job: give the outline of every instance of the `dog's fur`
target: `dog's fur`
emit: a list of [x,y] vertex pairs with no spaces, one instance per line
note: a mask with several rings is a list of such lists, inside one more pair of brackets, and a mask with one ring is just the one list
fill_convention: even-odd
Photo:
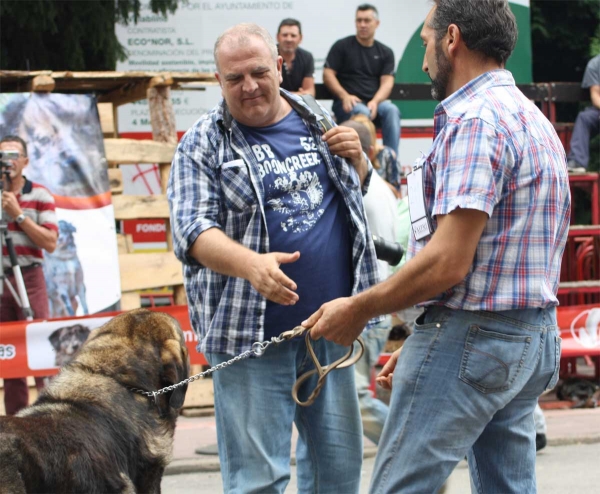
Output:
[[44,270],[47,286],[51,317],[75,316],[78,306],[78,300],[82,307],[84,316],[89,313],[86,297],[86,290],[82,266],[78,256],[74,236],[77,228],[69,222],[60,219],[58,223],[59,233],[55,252],[45,254]]
[[174,391],[159,395],[156,401],[131,391],[128,387],[152,391],[177,383],[189,376],[189,360],[184,335],[176,320],[164,313],[140,309],[117,316],[93,332],[73,360],[65,366],[35,403],[14,416],[0,418],[0,493],[158,493],[163,472],[171,457],[176,419],[185,397],[187,386],[181,386]]
[[55,330],[48,338],[55,352],[55,365],[60,368],[69,362],[86,341],[90,333],[90,328],[81,324],[74,324],[76,325],[62,327]]

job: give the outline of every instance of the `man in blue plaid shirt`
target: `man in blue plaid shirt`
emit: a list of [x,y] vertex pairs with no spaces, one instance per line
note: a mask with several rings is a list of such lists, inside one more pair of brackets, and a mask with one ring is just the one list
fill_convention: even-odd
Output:
[[[557,331],[556,310],[560,270],[570,216],[570,195],[565,152],[550,122],[516,87],[512,75],[503,68],[518,39],[516,21],[506,0],[436,0],[420,31],[425,50],[423,69],[432,79],[432,96],[441,101],[434,114],[434,140],[430,151],[418,160],[409,183],[409,201],[416,205],[423,199],[423,209],[413,216],[407,263],[392,277],[361,294],[327,303],[304,323],[314,336],[345,344],[357,337],[367,319],[418,304],[426,308],[400,352],[395,353],[379,375],[378,382],[392,391],[389,415],[381,437],[371,485],[372,493],[437,493],[458,462],[467,455],[473,493],[536,493],[534,411],[539,394],[557,384],[560,359],[560,338]],[[412,179],[422,174],[423,179],[411,189]],[[426,213],[430,222],[417,222]]]
[[[282,61],[268,32],[255,24],[240,24],[224,32],[215,43],[215,62],[224,100],[198,121],[183,137],[174,158],[168,188],[175,253],[182,262],[192,324],[201,341],[199,347],[213,367],[250,348],[253,342],[267,340],[297,325],[328,300],[361,292],[378,281],[375,253],[361,202],[373,169],[363,153],[356,130],[336,126],[322,135],[318,118],[299,97],[280,89]],[[352,367],[332,372],[315,403],[307,408],[296,406],[290,392],[297,377],[313,367],[302,338],[269,347],[261,358],[243,360],[214,374],[215,409],[220,460],[225,493],[284,492],[290,478],[290,448],[293,421],[299,432],[297,451],[299,492],[358,493],[362,456],[362,430]],[[323,340],[314,345],[320,362],[329,363],[340,358],[348,348]],[[304,386],[299,397],[303,401],[317,383],[314,375]]]

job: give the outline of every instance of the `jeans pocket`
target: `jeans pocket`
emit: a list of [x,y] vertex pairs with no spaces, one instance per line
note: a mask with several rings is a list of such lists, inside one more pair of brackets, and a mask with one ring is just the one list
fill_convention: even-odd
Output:
[[490,393],[508,390],[512,384],[522,371],[532,338],[525,335],[511,335],[483,329],[476,325],[472,325],[469,330],[465,344],[459,377],[463,381],[483,393]]
[[562,340],[561,336],[555,335],[555,366],[554,371],[550,379],[550,380],[545,389],[547,391],[553,389],[556,385],[558,381],[559,377],[560,365],[560,359]]

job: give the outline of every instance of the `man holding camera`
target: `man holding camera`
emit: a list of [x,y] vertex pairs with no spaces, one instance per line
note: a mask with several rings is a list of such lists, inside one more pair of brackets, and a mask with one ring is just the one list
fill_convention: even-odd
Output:
[[[254,342],[266,340],[294,327],[334,294],[349,295],[370,287],[378,278],[374,248],[364,216],[361,192],[367,185],[373,169],[364,155],[355,130],[337,126],[322,134],[317,117],[300,97],[280,89],[282,60],[267,30],[254,24],[240,24],[224,32],[215,43],[217,74],[224,99],[192,127],[181,140],[173,162],[168,188],[175,253],[184,265],[184,275],[192,324],[201,341],[199,348],[214,367],[251,348]],[[297,377],[313,367],[302,337],[269,347],[263,357],[243,360],[213,375],[218,443],[225,492],[284,492],[290,478],[290,448],[293,421],[299,430],[297,453],[299,491],[358,493],[362,458],[362,437],[353,368],[349,367],[330,373],[320,395],[310,407],[300,407],[292,400],[291,391]],[[320,362],[334,362],[349,349],[323,340],[314,347]],[[313,375],[300,390],[300,399],[304,401],[318,380]]]
[[[23,174],[23,170],[28,164],[27,146],[24,140],[17,136],[6,136],[0,142],[0,152],[12,151],[18,153],[18,159],[9,161],[8,174],[3,173],[2,218],[7,224],[7,230],[12,239],[18,264],[21,270],[30,305],[36,319],[49,318],[48,299],[42,265],[43,261],[43,250],[52,253],[56,247],[58,228],[55,212],[54,198],[46,188],[27,179]],[[29,394],[26,379],[4,379],[4,402],[7,415],[12,415],[28,405]],[[25,319],[20,307],[9,289],[5,285],[0,302],[0,323]],[[16,289],[15,276],[10,272],[11,264],[4,236],[2,236],[2,266],[6,279]],[[43,385],[43,378],[36,377],[36,385],[40,390]]]

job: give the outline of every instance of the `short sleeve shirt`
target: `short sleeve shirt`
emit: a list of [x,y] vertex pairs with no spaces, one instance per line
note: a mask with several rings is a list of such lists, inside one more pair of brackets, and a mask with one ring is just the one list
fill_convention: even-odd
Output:
[[362,46],[354,35],[337,41],[330,50],[325,61],[325,67],[335,70],[337,79],[343,88],[349,93],[359,97],[363,101],[371,100],[380,87],[380,77],[384,75],[395,75],[395,63],[393,51],[385,45],[375,40],[373,45],[369,47]]
[[314,60],[311,53],[301,48],[297,48],[294,60],[291,68],[287,66],[285,62],[283,63],[282,72],[282,82],[281,87],[292,92],[297,92],[302,86],[303,79],[307,77],[313,78],[314,74]]
[[[452,309],[498,311],[519,309],[544,308],[558,304],[557,296],[562,256],[567,238],[570,214],[570,192],[564,149],[551,123],[516,87],[510,72],[503,70],[492,70],[471,81],[440,103],[436,109],[434,120],[434,139],[430,153],[419,160],[423,167],[425,200],[435,228],[437,224],[436,216],[449,214],[458,208],[475,209],[485,212],[489,217],[477,247],[470,271],[461,282],[422,305],[444,305]],[[411,233],[408,256],[413,258],[427,243],[432,236],[417,241]]]
[[600,55],[597,55],[588,62],[584,75],[582,82],[582,88],[589,88],[596,85],[600,85]]

